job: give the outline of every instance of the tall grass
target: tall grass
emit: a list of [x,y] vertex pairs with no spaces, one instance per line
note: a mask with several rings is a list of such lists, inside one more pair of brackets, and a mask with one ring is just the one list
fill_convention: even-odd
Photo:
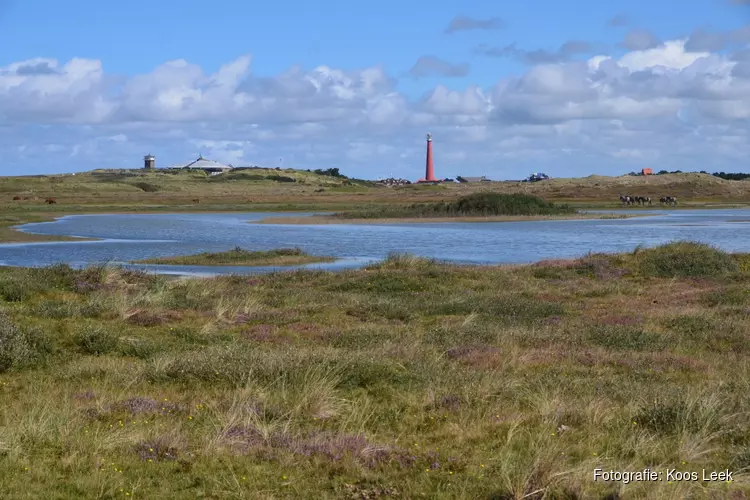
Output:
[[[714,264],[697,269],[694,245],[670,246],[626,254],[588,256],[566,264],[514,268],[459,266],[398,254],[371,268],[337,273],[303,271],[265,275],[173,280],[107,267],[77,271],[65,267],[0,270],[0,281],[29,292],[2,302],[0,321],[0,480],[6,498],[379,498],[738,498],[748,494],[747,469],[750,465],[750,371],[745,269]],[[616,470],[725,470],[736,472],[733,483],[594,483],[591,472],[598,467]],[[669,255],[673,263],[653,265],[648,253]]]
[[575,208],[568,205],[553,204],[537,196],[517,193],[513,194],[489,193],[476,193],[448,202],[424,203],[401,206],[390,206],[373,208],[369,210],[359,210],[337,213],[335,217],[348,218],[397,218],[491,216],[524,216],[573,214],[577,212]]

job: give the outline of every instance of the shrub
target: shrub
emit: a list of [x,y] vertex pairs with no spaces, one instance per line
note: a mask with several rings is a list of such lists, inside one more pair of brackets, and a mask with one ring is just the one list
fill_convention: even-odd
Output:
[[133,338],[131,339],[127,339],[119,344],[118,352],[123,356],[136,358],[140,359],[146,359],[150,358],[159,352],[160,352],[160,347],[144,339]]
[[146,182],[138,182],[133,185],[145,192],[156,192],[160,190],[160,187]]
[[669,278],[674,277],[716,277],[738,272],[740,268],[738,263],[730,254],[706,244],[686,241],[677,241],[654,248],[642,250],[638,250],[633,254],[640,274],[644,276]]
[[20,328],[4,315],[0,315],[0,373],[15,369],[35,366],[43,362],[52,351],[51,340],[38,330]]
[[268,175],[265,179],[280,182],[285,182],[289,183],[292,182],[296,182],[296,179],[295,179],[291,177],[278,175]]
[[76,337],[76,343],[85,353],[93,355],[99,355],[111,353],[118,347],[118,338],[116,335],[102,327],[98,327],[86,326]]
[[27,286],[22,280],[10,277],[10,278],[0,280],[0,297],[7,302],[22,302],[33,296],[33,290]]
[[364,267],[369,270],[380,269],[392,269],[396,270],[409,269],[421,269],[435,266],[440,263],[437,260],[429,258],[421,257],[406,253],[390,252],[384,260]]

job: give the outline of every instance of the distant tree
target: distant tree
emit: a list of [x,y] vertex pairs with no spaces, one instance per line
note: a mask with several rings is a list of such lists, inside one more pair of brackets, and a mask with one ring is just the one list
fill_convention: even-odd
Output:
[[669,172],[665,170],[661,170],[655,175],[661,175],[668,174]]
[[319,175],[341,178],[348,178],[340,173],[338,168],[330,168],[325,170],[321,169],[317,169],[312,172]]
[[732,173],[718,172],[711,175],[727,180],[741,180],[745,179],[750,178],[750,174],[746,173]]

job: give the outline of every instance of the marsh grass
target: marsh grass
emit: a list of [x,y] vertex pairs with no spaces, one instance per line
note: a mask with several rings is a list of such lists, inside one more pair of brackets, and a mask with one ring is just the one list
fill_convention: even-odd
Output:
[[334,217],[349,219],[377,219],[400,218],[440,217],[539,216],[573,214],[578,213],[576,209],[568,205],[549,202],[537,196],[518,193],[508,194],[485,192],[463,196],[454,201],[430,203],[419,203],[402,206],[390,206],[336,213]]
[[742,259],[699,246],[681,244],[620,255],[591,255],[569,261],[517,267],[458,266],[400,254],[365,269],[338,273],[302,271],[205,279],[168,279],[105,266],[80,271],[61,266],[44,269],[0,269],[0,282],[7,285],[0,325],[0,478],[4,496],[44,498],[367,498],[380,496],[446,498],[736,498],[749,494],[746,475],[729,484],[645,484],[593,483],[593,468],[617,469],[741,470],[750,465],[750,375],[745,269],[731,265]]
[[326,262],[334,260],[332,257],[312,256],[298,248],[283,248],[266,251],[249,251],[238,246],[228,251],[215,253],[210,252],[187,256],[165,257],[140,260],[134,263],[151,264],[222,266],[228,265],[233,266],[248,265],[253,266],[276,265],[296,265],[309,263]]

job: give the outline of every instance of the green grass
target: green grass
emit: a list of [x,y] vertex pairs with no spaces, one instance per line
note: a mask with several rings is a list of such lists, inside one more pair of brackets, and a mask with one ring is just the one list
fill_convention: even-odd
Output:
[[323,262],[330,262],[336,259],[331,257],[317,256],[310,255],[298,248],[284,248],[267,251],[250,251],[239,247],[223,252],[213,253],[207,252],[194,255],[156,258],[140,260],[133,263],[151,264],[218,266],[258,266],[281,265],[296,265]]
[[[682,243],[627,254],[587,256],[579,260],[508,268],[460,266],[400,254],[365,269],[341,272],[294,271],[258,276],[229,276],[207,279],[176,279],[105,267],[74,270],[62,265],[41,269],[0,268],[0,479],[4,498],[598,498],[741,498],[749,493],[746,468],[750,466],[750,347],[747,291],[750,275],[741,265],[747,255],[729,255],[698,245]],[[734,483],[594,483],[594,468],[609,470],[734,470]]]
[[429,217],[465,217],[480,216],[484,217],[499,216],[540,216],[573,214],[578,213],[576,209],[568,205],[559,205],[546,201],[540,197],[526,194],[474,193],[450,202],[424,203],[405,206],[391,206],[337,213],[333,216],[350,219],[410,218]]

